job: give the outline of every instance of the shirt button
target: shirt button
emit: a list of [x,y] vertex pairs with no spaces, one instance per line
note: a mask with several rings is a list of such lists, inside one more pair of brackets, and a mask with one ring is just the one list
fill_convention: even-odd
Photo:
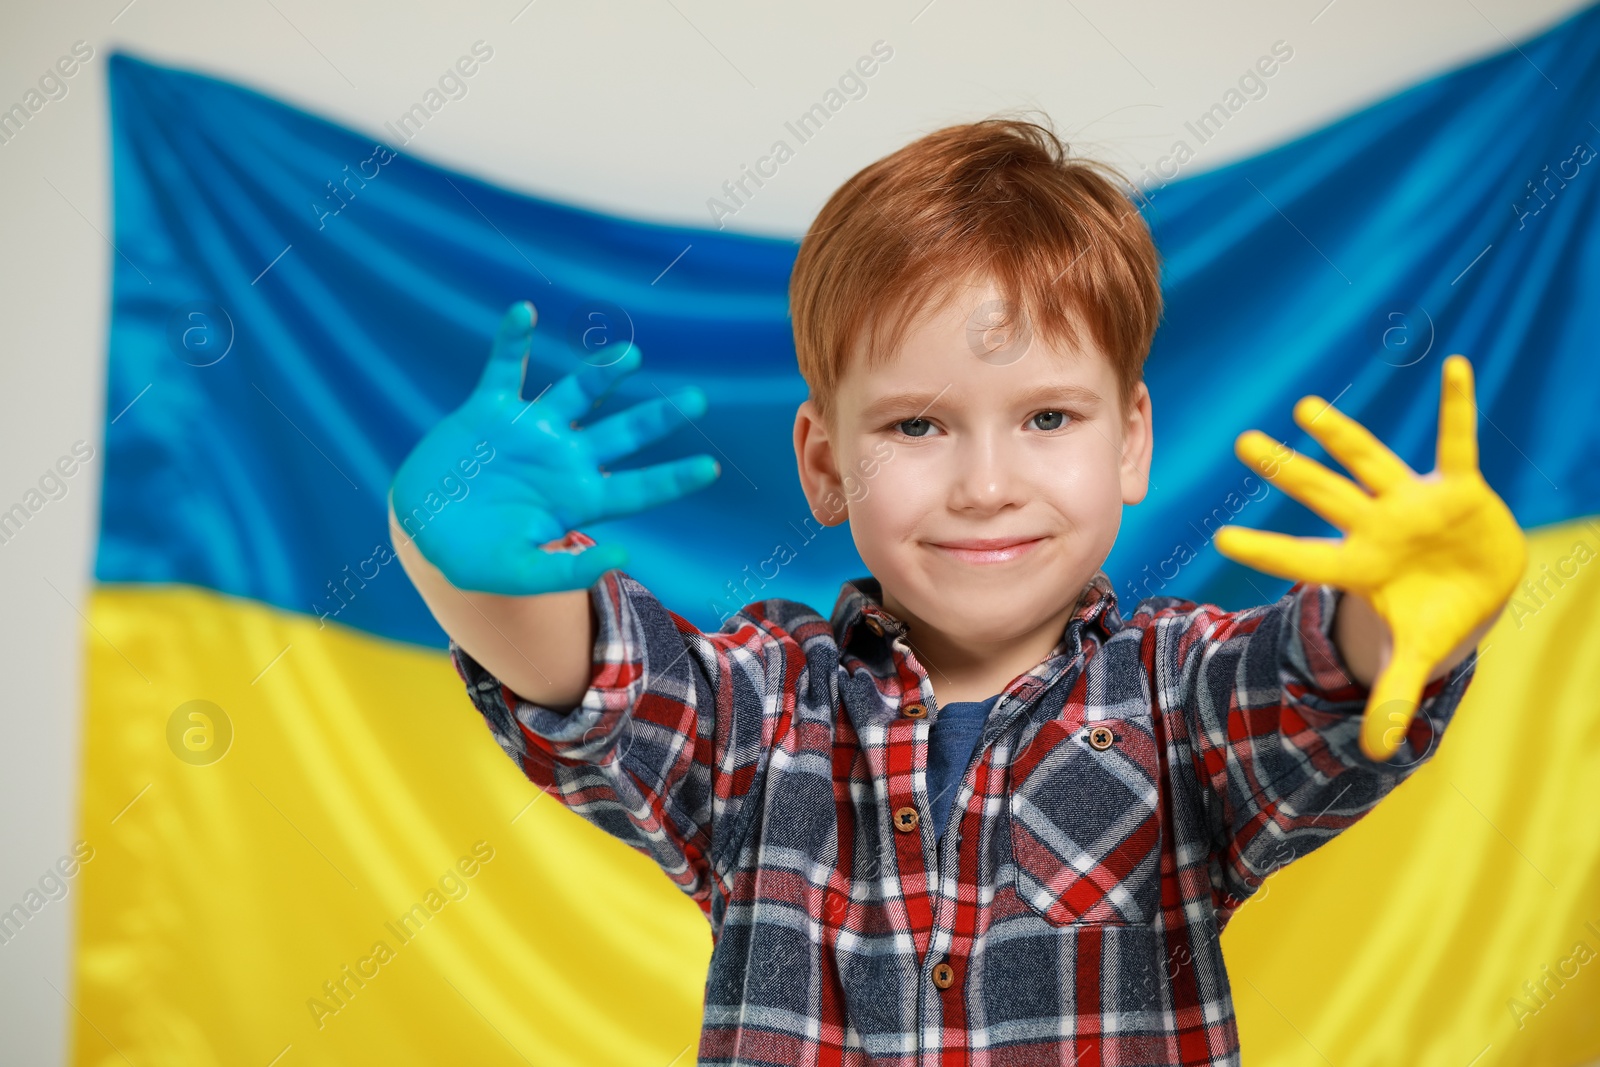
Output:
[[927,714],[927,710],[925,705],[921,703],[912,703],[905,706],[902,710],[902,716],[915,719],[925,718]]
[[1090,744],[1094,749],[1102,751],[1106,750],[1113,744],[1114,736],[1111,729],[1105,726],[1096,726],[1090,730],[1088,739]]
[[909,832],[917,828],[919,820],[919,815],[916,809],[910,806],[904,806],[895,811],[893,820],[896,831]]
[[955,972],[952,966],[947,962],[941,962],[934,967],[932,973],[933,981],[939,989],[948,989],[955,981]]
[[883,626],[876,617],[870,615],[865,618],[865,624],[875,635],[882,636],[884,632]]

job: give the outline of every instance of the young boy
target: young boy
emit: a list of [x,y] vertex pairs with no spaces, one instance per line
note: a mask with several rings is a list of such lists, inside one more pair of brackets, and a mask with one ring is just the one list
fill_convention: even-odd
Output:
[[[629,472],[599,469],[705,410],[694,388],[579,426],[604,391],[640,363],[637,347],[609,366],[583,366],[531,402],[519,396],[534,314],[526,303],[509,311],[478,389],[411,453],[391,489],[391,530],[402,563],[446,632],[470,698],[529,779],[589,821],[647,854],[706,912],[714,935],[698,1061],[703,1064],[1236,1064],[1238,1035],[1218,934],[1266,876],[1354,823],[1428,758],[1474,674],[1476,648],[1523,570],[1521,532],[1477,473],[1468,370],[1459,356],[1446,363],[1439,470],[1421,478],[1331,406],[1303,401],[1296,418],[1369,486],[1366,491],[1259,435],[1240,437],[1239,454],[1348,533],[1343,543],[1228,529],[1229,554],[1299,581],[1276,603],[1233,613],[1165,595],[1143,599],[1124,617],[1103,569],[1125,506],[1145,497],[1152,451],[1152,404],[1141,369],[1161,312],[1157,256],[1144,223],[1117,185],[1033,123],[992,120],[936,131],[861,171],[831,197],[800,247],[790,291],[799,366],[812,392],[798,410],[793,438],[803,489],[819,522],[848,522],[870,576],[845,582],[830,617],[781,598],[751,603],[712,633],[700,632],[619,569],[626,557],[576,530],[699,489],[718,474],[708,455]],[[445,504],[430,490],[489,442],[471,495]],[[1380,674],[1389,680],[1382,720],[1367,707]],[[426,524],[413,544],[397,517],[414,513]]]

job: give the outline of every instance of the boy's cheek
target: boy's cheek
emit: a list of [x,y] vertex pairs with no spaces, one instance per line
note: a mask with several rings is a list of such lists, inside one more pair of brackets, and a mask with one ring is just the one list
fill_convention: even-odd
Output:
[[895,454],[890,462],[870,455],[857,460],[855,468],[846,473],[841,486],[841,494],[850,504],[852,521],[859,520],[891,534],[918,526],[926,516],[946,508],[949,490],[949,474],[938,463],[918,461],[925,458],[907,451]]
[[893,456],[893,446],[888,442],[880,442],[874,448],[872,454],[864,457],[857,463],[863,478],[872,479],[877,476],[881,468],[882,463]]

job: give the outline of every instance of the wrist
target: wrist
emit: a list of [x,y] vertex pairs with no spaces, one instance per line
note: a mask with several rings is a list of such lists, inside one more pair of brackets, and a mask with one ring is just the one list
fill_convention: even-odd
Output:
[[1333,642],[1348,675],[1362,686],[1370,688],[1387,665],[1392,655],[1392,635],[1387,624],[1368,601],[1358,593],[1339,587],[1333,587],[1336,591],[1333,630]]

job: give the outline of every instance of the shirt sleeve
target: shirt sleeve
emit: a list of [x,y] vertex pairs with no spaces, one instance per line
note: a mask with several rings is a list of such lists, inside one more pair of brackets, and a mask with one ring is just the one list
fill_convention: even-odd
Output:
[[1477,651],[1429,684],[1399,749],[1389,761],[1372,761],[1358,744],[1369,689],[1351,676],[1333,639],[1333,624],[1342,589],[1300,581],[1275,603],[1236,612],[1165,598],[1155,611],[1159,700],[1164,713],[1180,715],[1200,790],[1201,812],[1210,838],[1212,895],[1222,924],[1278,868],[1306,854],[1351,825],[1432,757],[1474,674]]
[[705,633],[667,609],[634,578],[613,569],[589,588],[597,625],[589,686],[575,709],[555,709],[522,699],[452,640],[449,650],[473,704],[484,717],[498,743],[532,782],[583,818],[653,859],[675,884],[709,913],[713,875],[724,880],[750,814],[744,805],[766,757],[784,701],[772,699],[795,664],[790,642],[758,612],[735,614],[718,633]]

